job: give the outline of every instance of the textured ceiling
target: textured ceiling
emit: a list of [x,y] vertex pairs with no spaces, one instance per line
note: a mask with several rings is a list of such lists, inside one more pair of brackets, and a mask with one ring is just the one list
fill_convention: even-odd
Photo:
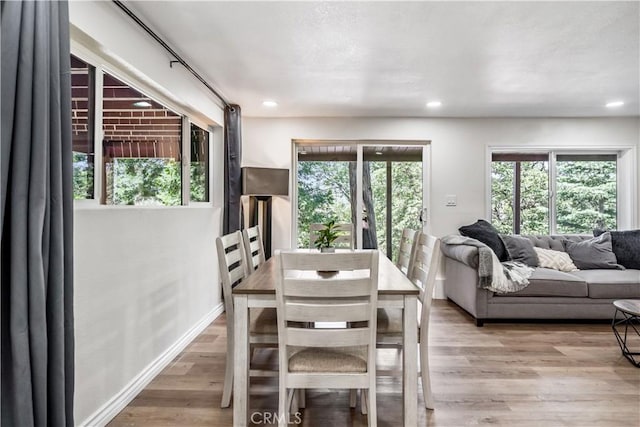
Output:
[[[474,117],[530,116],[535,117],[639,115],[640,79],[640,3],[636,2],[246,2],[126,1],[126,5],[176,50],[229,101],[241,105],[244,116],[273,117],[281,116]],[[623,99],[625,106],[615,109],[606,109],[604,103]],[[442,108],[426,109],[426,101],[442,100]],[[263,107],[262,100],[278,101],[277,108]]]

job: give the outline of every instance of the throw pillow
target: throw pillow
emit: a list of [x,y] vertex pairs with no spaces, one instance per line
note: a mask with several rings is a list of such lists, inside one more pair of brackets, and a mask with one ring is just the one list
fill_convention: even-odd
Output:
[[545,249],[534,247],[534,249],[538,257],[539,262],[538,266],[540,267],[553,269],[565,272],[577,271],[578,270],[572,261],[568,253],[549,249]]
[[624,269],[624,267],[618,264],[615,256],[612,250],[611,235],[608,231],[599,236],[588,240],[577,242],[566,240],[564,242],[565,251],[568,253],[574,263],[578,268],[583,270],[592,269]]
[[[617,263],[629,269],[640,269],[640,229],[636,230],[618,231],[611,231],[612,249],[617,259]],[[603,233],[599,230],[594,230],[594,235],[597,236]]]
[[518,261],[532,267],[537,267],[539,262],[537,255],[532,242],[528,238],[516,235],[501,235],[502,239],[504,242],[509,255],[510,259],[514,261]]
[[497,230],[487,221],[479,219],[476,223],[460,227],[459,231],[461,235],[469,237],[478,240],[491,248],[501,262],[508,261],[509,259],[508,253],[502,240]]

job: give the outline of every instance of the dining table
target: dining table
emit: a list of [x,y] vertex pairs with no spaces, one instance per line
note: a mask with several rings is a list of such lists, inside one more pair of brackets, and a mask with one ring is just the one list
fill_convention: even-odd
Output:
[[[249,310],[255,308],[276,307],[275,284],[277,279],[275,257],[271,257],[256,270],[233,289],[234,311],[234,347],[233,351],[234,367],[233,394],[233,425],[238,427],[247,426],[250,419],[250,378]],[[416,426],[418,413],[418,342],[417,302],[419,295],[419,288],[409,280],[403,272],[381,252],[379,257],[378,280],[378,308],[399,309],[403,312],[402,388],[403,398],[403,426]]]

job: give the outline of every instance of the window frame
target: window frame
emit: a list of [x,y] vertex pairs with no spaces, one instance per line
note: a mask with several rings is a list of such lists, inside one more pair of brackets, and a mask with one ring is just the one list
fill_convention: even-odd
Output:
[[492,159],[494,154],[539,154],[548,153],[549,205],[549,233],[553,235],[557,234],[556,204],[557,188],[557,168],[556,164],[558,155],[616,155],[617,159],[616,166],[616,183],[617,187],[616,202],[617,206],[616,213],[617,230],[632,229],[637,223],[637,194],[638,190],[637,177],[637,151],[635,146],[627,145],[596,146],[584,148],[536,146],[493,146],[489,145],[486,150],[485,173],[486,180],[485,185],[485,212],[486,218],[492,219]]
[[[94,92],[94,129],[93,133],[94,161],[94,199],[88,199],[74,200],[74,207],[93,209],[99,208],[110,209],[178,209],[188,207],[195,208],[220,206],[220,201],[214,187],[215,180],[220,174],[216,174],[218,156],[214,145],[219,139],[217,134],[222,132],[222,127],[207,123],[186,111],[156,88],[132,77],[123,70],[108,62],[102,57],[71,39],[71,54],[94,68],[93,88]],[[104,184],[105,176],[103,152],[103,78],[105,72],[134,89],[140,92],[179,115],[182,121],[181,144],[181,202],[180,206],[116,205],[109,205],[104,202]],[[190,202],[190,176],[189,171],[190,163],[190,133],[191,123],[209,132],[209,168],[207,172],[209,201],[205,202]]]

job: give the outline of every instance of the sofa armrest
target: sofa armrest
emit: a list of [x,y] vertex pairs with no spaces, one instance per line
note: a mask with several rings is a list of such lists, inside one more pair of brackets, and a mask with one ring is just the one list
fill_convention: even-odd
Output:
[[446,297],[454,302],[477,319],[476,323],[479,327],[487,316],[488,309],[487,305],[489,292],[478,287],[479,280],[477,268],[472,267],[467,264],[452,257],[445,257],[445,281],[444,285]]
[[453,259],[462,263],[472,268],[477,269],[479,264],[478,247],[467,245],[449,245],[441,242],[441,250],[444,255],[449,258]]

